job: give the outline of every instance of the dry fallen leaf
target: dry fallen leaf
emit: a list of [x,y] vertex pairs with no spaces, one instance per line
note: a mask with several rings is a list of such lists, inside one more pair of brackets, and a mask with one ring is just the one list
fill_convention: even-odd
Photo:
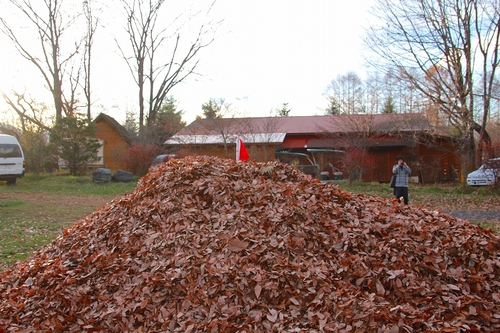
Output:
[[254,288],[255,297],[258,299],[260,296],[262,289],[262,288],[258,283]]
[[228,243],[228,249],[234,252],[238,252],[243,250],[247,248],[248,247],[248,243],[242,241],[237,238],[232,238]]

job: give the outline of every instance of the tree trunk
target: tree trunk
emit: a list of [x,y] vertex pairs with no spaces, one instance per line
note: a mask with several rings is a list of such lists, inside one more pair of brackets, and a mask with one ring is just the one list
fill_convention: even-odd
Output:
[[460,182],[465,183],[468,173],[475,169],[475,144],[473,130],[471,129],[466,135],[463,142],[463,153],[461,157],[461,171]]

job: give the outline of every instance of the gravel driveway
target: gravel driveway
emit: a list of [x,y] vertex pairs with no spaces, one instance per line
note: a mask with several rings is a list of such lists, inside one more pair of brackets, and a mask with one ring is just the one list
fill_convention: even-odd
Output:
[[443,213],[449,214],[454,217],[466,220],[473,221],[500,221],[500,211],[496,210],[486,211],[479,210],[463,211],[453,210],[455,211],[450,211],[444,210]]

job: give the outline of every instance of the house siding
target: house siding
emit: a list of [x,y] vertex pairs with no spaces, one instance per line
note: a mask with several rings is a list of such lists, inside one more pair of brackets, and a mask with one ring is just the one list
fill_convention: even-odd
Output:
[[419,162],[418,168],[419,170],[419,181],[423,183],[434,183],[443,180],[454,180],[460,177],[460,158],[457,154],[450,153],[442,150],[444,149],[448,151],[456,151],[455,147],[449,143],[445,142],[442,142],[438,145],[442,148],[439,149],[423,145],[419,146],[419,155],[423,157]]
[[96,138],[103,141],[103,159],[101,167],[107,168],[113,171],[123,169],[123,166],[121,162],[122,158],[126,152],[128,145],[127,141],[123,137],[116,129],[103,119],[96,119],[94,124],[96,129]]
[[[375,166],[364,174],[362,179],[365,181],[390,181],[392,174],[392,168],[395,163],[396,156],[404,156],[403,149],[400,147],[387,147],[385,148],[374,148],[369,151],[369,157],[373,159],[375,163]],[[410,161],[407,162],[411,165]],[[409,157],[404,157],[407,159]]]
[[[223,145],[196,145],[194,144],[185,146],[180,149],[177,154],[180,156],[197,155],[204,155],[215,156],[221,158],[235,159],[236,155],[236,148],[234,143],[230,143],[225,150]],[[279,146],[278,144],[255,144],[244,142],[245,147],[249,153],[250,157],[250,160],[261,162],[276,160],[276,156],[274,153]]]
[[[374,162],[374,166],[363,171],[361,179],[368,182],[374,181],[389,182],[392,176],[392,169],[397,156],[403,156],[412,170],[411,177],[415,177],[421,183],[433,183],[437,181],[456,179],[459,173],[459,156],[450,152],[446,152],[441,149],[429,147],[423,144],[412,144],[408,140],[406,145],[401,144],[401,139],[397,146],[367,146],[368,155]],[[235,144],[229,144],[226,155],[223,145],[192,145],[183,150],[183,155],[207,155],[235,159]],[[249,152],[251,160],[263,162],[277,159],[273,152],[284,147],[280,145],[244,143]],[[319,166],[321,171],[332,171],[330,164],[336,169],[341,169],[340,160],[341,156],[334,154],[325,154],[317,153],[314,157]],[[310,164],[307,159],[297,157],[291,158],[281,157],[280,160],[287,163],[305,165]],[[288,148],[287,150],[306,153],[306,148]],[[440,143],[442,147],[453,151],[453,145]],[[340,149],[338,145],[331,147],[324,148]],[[298,137],[296,142],[307,139]],[[387,136],[385,140],[391,140]],[[344,177],[349,176],[345,172]]]

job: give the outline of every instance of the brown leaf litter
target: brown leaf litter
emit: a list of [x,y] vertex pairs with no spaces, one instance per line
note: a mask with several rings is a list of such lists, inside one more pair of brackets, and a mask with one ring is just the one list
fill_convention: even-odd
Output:
[[429,331],[452,332],[500,332],[500,241],[496,234],[439,212],[405,206],[383,198],[350,194],[333,185],[313,179],[290,166],[278,163],[242,163],[205,156],[171,160],[151,170],[129,194],[117,198],[75,224],[29,259],[0,274],[0,327],[7,332],[382,332],[410,332]]

